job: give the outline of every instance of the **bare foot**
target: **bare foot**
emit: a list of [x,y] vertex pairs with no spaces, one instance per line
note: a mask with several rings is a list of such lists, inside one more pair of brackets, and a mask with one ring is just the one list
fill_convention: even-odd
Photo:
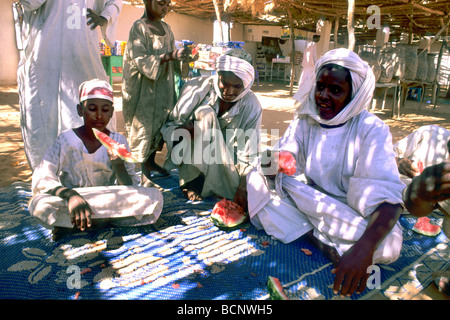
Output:
[[200,194],[196,191],[194,190],[190,190],[186,188],[185,188],[183,189],[182,190],[183,194],[188,200],[195,201],[199,201],[203,200],[203,199]]
[[143,174],[141,176],[141,184],[143,187],[147,187],[151,188],[151,187],[159,189],[161,191],[165,190],[160,186],[157,184],[153,182],[149,179]]
[[202,189],[203,189],[204,177],[203,175],[199,175],[198,177],[193,180],[188,182],[182,186],[181,187],[184,196],[190,200],[195,201],[199,201],[204,199],[201,197]]

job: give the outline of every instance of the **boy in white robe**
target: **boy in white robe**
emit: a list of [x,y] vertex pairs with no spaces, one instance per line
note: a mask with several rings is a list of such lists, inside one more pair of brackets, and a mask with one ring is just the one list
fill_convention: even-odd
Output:
[[124,226],[133,226],[154,223],[158,218],[162,210],[163,202],[162,194],[158,189],[139,186],[139,178],[135,172],[135,165],[124,161],[103,146],[94,135],[93,128],[105,133],[111,138],[129,149],[126,139],[119,133],[110,131],[106,127],[112,117],[113,109],[113,90],[107,81],[95,79],[83,83],[80,87],[80,102],[77,106],[78,113],[84,120],[84,125],[64,132],[58,136],[52,147],[45,153],[44,158],[33,173],[32,180],[32,188],[33,196],[29,203],[29,209],[31,214],[39,219],[44,226],[53,229],[53,239],[58,240],[60,236],[74,228],[83,231],[91,227],[93,220],[109,221]]
[[[274,150],[283,150],[291,152],[297,162],[297,174],[291,177],[279,172],[273,177],[264,173],[273,173],[273,168],[263,166],[252,171],[247,177],[248,204],[251,221],[256,227],[263,228],[269,234],[285,243],[293,241],[306,234],[312,234],[312,238],[334,263],[336,275],[333,290],[347,296],[364,290],[368,276],[367,268],[374,263],[391,263],[398,258],[402,245],[402,233],[397,221],[402,211],[402,192],[404,185],[400,180],[395,160],[389,128],[377,117],[366,110],[372,96],[375,85],[374,76],[369,66],[354,53],[346,49],[329,50],[315,65],[316,82],[307,83],[298,97],[299,105],[295,118]],[[267,161],[262,159],[262,165]]]
[[[78,88],[83,81],[96,78],[109,80],[102,63],[99,48],[99,26],[103,38],[110,47],[114,45],[118,17],[122,7],[122,0],[73,0],[69,1],[53,0],[20,0],[23,10],[22,37],[24,49],[20,51],[20,59],[17,72],[17,77],[21,117],[21,129],[24,142],[24,150],[30,167],[33,171],[41,160],[45,151],[49,148],[60,133],[83,124],[74,107],[78,102]],[[115,115],[108,127],[115,131]]]

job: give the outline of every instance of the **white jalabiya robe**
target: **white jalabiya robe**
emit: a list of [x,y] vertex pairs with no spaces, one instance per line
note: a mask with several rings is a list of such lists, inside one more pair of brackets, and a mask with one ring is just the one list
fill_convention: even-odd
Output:
[[[412,160],[415,166],[420,160],[425,168],[429,166],[443,162],[449,158],[449,152],[447,147],[447,143],[450,138],[450,131],[436,125],[426,125],[428,126],[423,126],[408,135],[394,144],[394,150],[396,157],[405,158]],[[401,175],[402,180],[406,183],[409,184],[411,180],[409,177]]]
[[[76,106],[79,100],[78,87],[84,81],[96,78],[108,80],[107,76],[102,64],[99,48],[99,36],[98,29],[93,30],[87,25],[86,10],[90,8],[107,19],[109,23],[101,29],[102,35],[108,45],[112,45],[114,41],[117,18],[122,6],[122,0],[21,0],[24,12],[23,30],[22,34],[24,49],[21,53],[17,76],[20,101],[21,121],[21,126],[25,152],[32,171],[38,165],[45,151],[49,148],[60,133],[83,124],[82,118],[78,116]],[[115,129],[115,115],[110,124],[110,129]]]
[[[314,229],[314,236],[324,243],[337,249],[341,256],[361,237],[367,226],[373,211],[382,203],[401,204],[404,185],[400,180],[394,156],[389,128],[377,117],[364,110],[358,115],[349,120],[341,127],[326,129],[303,118],[298,118],[293,121],[280,141],[276,149],[289,151],[294,154],[297,162],[297,174],[291,177],[278,173],[274,180],[265,177],[256,168],[247,177],[247,186],[250,216],[252,222],[256,227],[265,229],[267,233],[285,243],[295,240],[309,231]],[[374,263],[390,263],[398,258],[402,244],[402,234],[398,223],[380,245],[373,256]]]
[[[247,174],[257,162],[257,157],[259,150],[262,109],[258,98],[252,91],[248,91],[229,111],[218,117],[218,97],[214,88],[213,81],[214,77],[203,78],[199,77],[191,80],[183,86],[181,96],[167,122],[161,130],[168,149],[165,167],[171,169],[178,166],[180,183],[182,185],[194,179],[202,173],[206,176],[201,196],[207,197],[215,194],[232,200],[239,184],[240,176]],[[173,142],[180,140],[176,128],[191,119],[195,120],[196,132],[193,141],[187,137],[173,149]]]
[[[32,215],[40,219],[43,225],[47,227],[57,226],[62,227],[72,227],[66,201],[58,197],[47,194],[46,192],[58,186],[63,186],[75,189],[88,203],[94,211],[93,219],[120,218],[130,218],[128,219],[120,219],[120,225],[131,225],[150,224],[155,222],[162,211],[163,201],[161,192],[155,188],[147,188],[139,186],[139,178],[135,171],[135,165],[125,162],[125,167],[133,181],[134,186],[115,186],[116,180],[106,148],[102,146],[93,153],[89,153],[81,140],[71,129],[58,136],[53,145],[44,156],[43,160],[32,174],[32,188],[33,196],[29,204],[29,209]],[[116,141],[128,147],[125,137],[117,132],[111,132],[110,137]]]

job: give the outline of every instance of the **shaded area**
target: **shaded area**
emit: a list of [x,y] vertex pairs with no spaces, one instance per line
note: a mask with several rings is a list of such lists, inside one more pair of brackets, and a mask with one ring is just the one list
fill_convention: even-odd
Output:
[[[176,171],[170,177],[156,179],[163,188],[165,207],[159,220],[152,226],[127,228],[105,227],[86,233],[78,233],[68,236],[57,243],[51,242],[51,233],[42,227],[30,216],[26,205],[30,196],[29,184],[16,183],[7,188],[0,189],[0,253],[3,258],[0,267],[0,298],[17,299],[105,299],[224,300],[235,299],[239,300],[268,299],[266,284],[268,275],[278,277],[283,284],[289,284],[285,290],[291,299],[319,300],[338,299],[332,292],[333,275],[331,263],[305,238],[286,245],[272,239],[263,231],[257,230],[248,223],[232,231],[220,230],[212,224],[208,216],[215,202],[212,198],[199,202],[185,201],[179,189]],[[401,221],[405,239],[401,259],[388,266],[381,266],[381,290],[368,290],[351,298],[393,299],[404,296],[407,288],[411,287],[408,292],[420,291],[431,282],[431,271],[448,268],[450,263],[450,249],[447,238],[442,233],[436,237],[425,237],[412,232],[411,227],[416,219],[410,216],[403,216]],[[69,286],[75,274],[73,269],[80,271],[79,286],[74,288]],[[433,220],[438,223],[443,218],[436,212]],[[312,256],[303,254],[302,247],[312,251]]]

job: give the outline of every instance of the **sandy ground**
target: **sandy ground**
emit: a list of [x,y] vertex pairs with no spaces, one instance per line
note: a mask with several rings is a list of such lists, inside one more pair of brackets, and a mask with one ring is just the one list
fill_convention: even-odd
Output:
[[[5,86],[0,86],[0,189],[16,181],[31,182],[31,173],[24,153],[20,127],[19,97],[16,86]],[[437,107],[426,102],[431,98],[426,96],[423,103],[410,100],[406,101],[400,117],[392,118],[392,98],[388,96],[385,102],[384,111],[382,107],[383,92],[379,88],[375,94],[380,97],[375,100],[377,106],[372,111],[380,117],[390,127],[394,142],[423,125],[435,124],[450,130],[450,101],[438,100]],[[289,90],[289,85],[284,83],[260,82],[258,87],[255,83],[254,91],[259,97],[263,107],[263,129],[266,129],[266,133],[263,137],[263,143],[269,145],[281,135],[282,135],[292,119],[294,108],[293,100]],[[420,293],[414,288],[404,294],[404,299],[421,299],[450,300],[448,296],[441,294],[432,284]],[[117,130],[124,134],[121,97],[120,83],[114,83],[115,103],[115,108],[117,115]],[[165,153],[165,148],[157,157],[157,162],[162,163]],[[296,92],[296,86],[292,92]]]

